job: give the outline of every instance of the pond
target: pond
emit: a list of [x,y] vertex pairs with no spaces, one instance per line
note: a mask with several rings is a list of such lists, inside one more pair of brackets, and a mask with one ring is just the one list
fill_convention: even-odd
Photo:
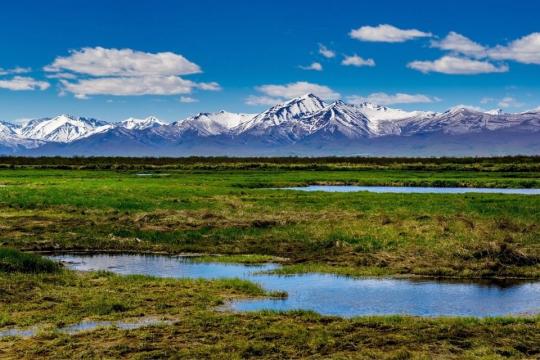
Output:
[[285,276],[263,273],[278,268],[277,264],[251,265],[194,262],[192,258],[146,255],[70,255],[50,256],[55,260],[64,262],[68,268],[76,270],[107,270],[120,274],[143,274],[161,277],[182,278],[240,278],[258,283],[269,291],[285,291],[289,294],[286,299],[270,298],[239,300],[228,304],[227,308],[237,311],[274,310],[282,311],[299,309],[314,311],[324,315],[335,315],[345,317],[372,315],[404,314],[420,316],[473,316],[480,317],[510,315],[528,315],[540,312],[540,283],[535,282],[496,284],[492,283],[452,282],[407,280],[382,278],[356,278],[326,274],[313,273]]
[[310,186],[294,187],[276,188],[280,190],[293,190],[311,192],[315,191],[328,192],[359,192],[364,191],[378,193],[430,193],[453,194],[476,193],[510,194],[533,195],[540,195],[540,189],[536,188],[475,188],[453,187],[436,187],[386,186],[364,186],[342,185],[312,185]]

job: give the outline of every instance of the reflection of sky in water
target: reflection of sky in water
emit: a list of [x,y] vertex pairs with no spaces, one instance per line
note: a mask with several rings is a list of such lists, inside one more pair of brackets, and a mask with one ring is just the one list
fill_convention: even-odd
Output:
[[282,190],[316,191],[329,192],[356,192],[365,191],[379,193],[447,193],[451,194],[472,193],[485,193],[508,194],[516,194],[531,195],[540,194],[540,189],[513,189],[491,188],[474,188],[452,187],[408,187],[386,186],[350,186],[346,185],[342,186],[336,185],[327,186],[317,185],[312,186],[280,188]]
[[[85,321],[57,329],[58,332],[68,334],[75,334],[80,332],[93,330],[98,328],[115,327],[124,330],[131,330],[154,325],[164,325],[174,323],[169,320],[161,320],[149,317],[150,318],[143,318],[136,321],[129,322],[119,321]],[[33,328],[23,329],[14,328],[0,331],[0,338],[5,337],[31,337],[36,335],[39,331],[37,327],[31,327]]]
[[185,278],[242,278],[261,284],[266,290],[285,291],[290,295],[285,299],[259,299],[235,301],[231,305],[232,309],[243,311],[267,309],[282,310],[301,309],[315,311],[322,314],[342,316],[346,317],[364,315],[405,314],[424,316],[493,316],[511,314],[527,314],[540,312],[540,283],[523,283],[505,287],[483,284],[467,283],[366,278],[352,278],[327,274],[305,274],[290,276],[281,276],[255,273],[259,271],[275,269],[277,265],[248,266],[237,264],[197,263],[184,258],[161,256],[127,255],[64,255],[51,258],[66,261],[68,267],[77,270],[107,270],[122,274],[143,274],[164,277]]

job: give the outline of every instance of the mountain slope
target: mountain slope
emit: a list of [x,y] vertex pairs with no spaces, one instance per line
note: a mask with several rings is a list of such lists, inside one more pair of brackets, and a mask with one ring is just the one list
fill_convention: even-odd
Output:
[[[327,105],[320,99],[311,93],[306,95],[292,99],[284,103],[275,106],[254,117],[250,120],[232,129],[233,135],[264,136],[271,128],[272,136],[276,141],[283,140],[294,140],[295,135],[286,133],[287,129],[292,128],[291,124],[302,118],[313,114],[323,109]],[[282,126],[281,128],[275,128]]]
[[540,110],[512,114],[498,111],[483,112],[461,107],[457,107],[441,113],[421,111],[405,111],[367,103],[353,105],[338,101],[327,104],[313,94],[307,94],[274,106],[259,114],[237,114],[224,111],[213,113],[202,113],[171,124],[164,123],[154,117],[143,119],[130,118],[114,124],[92,119],[63,115],[51,118],[33,120],[22,126],[0,122],[0,153],[7,154],[40,155],[124,155],[135,156],[240,155],[244,156],[259,155],[383,155],[422,156],[540,154]]
[[120,122],[119,126],[129,130],[143,130],[149,128],[162,126],[167,124],[157,118],[153,116],[149,116],[149,117],[142,119],[135,118],[131,117]]
[[83,137],[88,136],[95,132],[100,132],[114,127],[106,122],[93,119],[76,117],[69,115],[61,115],[53,118],[45,118],[32,120],[27,123],[18,130],[18,133],[22,138],[66,143],[74,141]]
[[213,113],[200,113],[196,115],[174,123],[171,125],[177,128],[179,134],[190,133],[193,135],[204,136],[208,136],[219,135],[227,133],[232,129],[241,125],[251,120],[256,114],[231,113],[224,111]]

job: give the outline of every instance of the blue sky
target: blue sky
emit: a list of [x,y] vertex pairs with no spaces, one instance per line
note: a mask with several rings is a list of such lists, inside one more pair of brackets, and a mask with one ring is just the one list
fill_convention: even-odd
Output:
[[350,102],[370,100],[397,108],[441,110],[460,104],[487,109],[502,107],[506,111],[522,111],[540,106],[540,3],[533,1],[365,1],[173,1],[19,1],[3,2],[0,14],[0,42],[3,48],[0,60],[0,120],[10,121],[68,113],[116,122],[130,116],[141,117],[155,115],[167,121],[174,121],[201,111],[259,112],[274,102],[311,90],[329,100],[339,97]]

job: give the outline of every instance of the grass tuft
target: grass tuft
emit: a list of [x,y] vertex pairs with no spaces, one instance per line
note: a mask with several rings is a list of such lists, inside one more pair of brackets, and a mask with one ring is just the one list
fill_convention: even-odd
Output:
[[32,253],[27,253],[11,248],[0,248],[0,272],[10,272],[33,273],[49,273],[58,271],[62,266],[58,263],[53,261]]

